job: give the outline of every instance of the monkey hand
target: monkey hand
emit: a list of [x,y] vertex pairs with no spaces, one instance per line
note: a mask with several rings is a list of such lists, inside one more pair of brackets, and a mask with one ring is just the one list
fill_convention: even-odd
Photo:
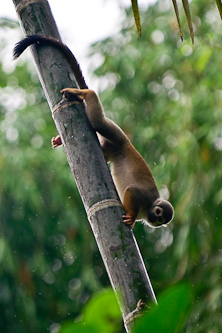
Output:
[[57,136],[52,138],[51,140],[52,148],[56,148],[61,145],[62,145],[62,143],[60,135]]
[[84,98],[83,98],[82,94],[82,90],[74,88],[65,88],[60,91],[63,95],[63,98],[73,101],[77,101],[82,103]]
[[134,228],[136,222],[134,218],[133,220],[133,217],[128,213],[125,215],[123,215],[123,219],[125,224],[129,226],[130,228]]

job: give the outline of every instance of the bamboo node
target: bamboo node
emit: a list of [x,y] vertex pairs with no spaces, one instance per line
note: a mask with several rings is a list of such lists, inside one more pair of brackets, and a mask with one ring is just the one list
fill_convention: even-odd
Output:
[[105,199],[103,200],[98,202],[93,205],[88,209],[87,210],[87,215],[89,219],[97,212],[103,209],[105,209],[109,207],[117,206],[122,207],[122,205],[120,201],[116,199]]

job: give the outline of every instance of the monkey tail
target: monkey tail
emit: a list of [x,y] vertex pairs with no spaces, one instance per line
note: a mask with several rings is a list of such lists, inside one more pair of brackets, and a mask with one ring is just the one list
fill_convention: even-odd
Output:
[[23,52],[27,47],[34,44],[47,45],[52,45],[54,46],[61,51],[65,55],[71,66],[74,72],[77,81],[80,88],[83,89],[88,89],[88,87],[83,76],[80,66],[75,57],[69,48],[64,44],[60,41],[53,37],[49,36],[34,34],[36,35],[31,35],[27,36],[15,45],[13,52],[13,59],[17,59]]

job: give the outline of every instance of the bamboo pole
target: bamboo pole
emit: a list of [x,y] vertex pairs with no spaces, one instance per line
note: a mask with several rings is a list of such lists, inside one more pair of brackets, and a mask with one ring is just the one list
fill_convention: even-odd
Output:
[[[123,211],[96,135],[90,125],[85,113],[83,104],[67,105],[60,107],[61,95],[60,90],[65,87],[77,87],[76,81],[69,64],[64,58],[63,54],[51,46],[42,47],[38,45],[32,47],[32,52],[39,78],[48,101],[56,127],[63,140],[64,149],[86,211],[104,263],[113,288],[117,295],[127,332],[131,333],[133,323],[137,313],[137,303],[141,298],[145,303],[156,302],[155,296],[137,244],[133,234],[129,227],[125,226],[122,219]],[[23,30],[25,35],[38,34],[49,35],[61,40],[59,33],[47,0],[13,0]]]

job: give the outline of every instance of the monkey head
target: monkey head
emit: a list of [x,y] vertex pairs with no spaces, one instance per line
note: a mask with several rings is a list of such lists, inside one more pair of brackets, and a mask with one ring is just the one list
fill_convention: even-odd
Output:
[[148,222],[152,227],[156,227],[165,226],[169,223],[170,223],[173,218],[174,214],[174,210],[172,205],[166,200],[165,200],[162,198],[157,198],[153,203],[148,213]]

